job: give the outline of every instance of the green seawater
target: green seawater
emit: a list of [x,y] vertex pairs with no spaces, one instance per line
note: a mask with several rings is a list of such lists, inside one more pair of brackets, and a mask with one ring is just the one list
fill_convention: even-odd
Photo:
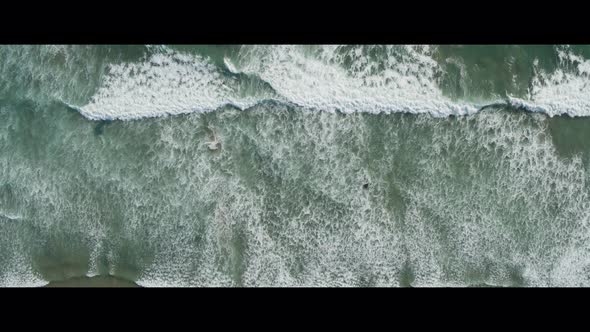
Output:
[[[0,286],[37,286],[69,279],[86,286],[84,276],[115,277],[145,286],[322,286],[385,287],[472,286],[590,286],[590,169],[590,108],[590,70],[590,47],[557,45],[421,46],[186,46],[4,46],[0,46]],[[510,101],[510,97],[527,102],[526,106]]]

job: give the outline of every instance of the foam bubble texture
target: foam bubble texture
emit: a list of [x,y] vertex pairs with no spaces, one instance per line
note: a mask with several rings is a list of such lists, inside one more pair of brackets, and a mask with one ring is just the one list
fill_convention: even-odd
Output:
[[146,117],[155,117],[164,115],[212,111],[226,104],[230,104],[242,108],[248,107],[265,98],[265,91],[258,91],[250,95],[243,92],[237,78],[224,76],[222,72],[207,60],[199,56],[181,54],[170,52],[153,54],[143,62],[124,63],[110,66],[100,88],[88,104],[80,108],[81,114],[91,119],[136,119]]
[[550,116],[562,115],[577,116],[590,116],[590,61],[580,56],[573,53],[566,47],[558,49],[559,67],[553,72],[547,73],[536,67],[536,74],[534,78],[530,89],[528,98],[521,98],[509,97],[509,104],[521,108],[534,112],[539,112],[544,113]]
[[249,107],[265,99],[275,99],[297,104],[312,109],[348,112],[394,112],[427,113],[438,116],[468,114],[478,110],[475,106],[454,102],[443,96],[433,76],[438,68],[433,60],[409,47],[404,50],[406,54],[404,59],[396,59],[399,50],[392,48],[383,49],[386,60],[381,65],[386,69],[378,68],[365,61],[367,50],[357,48],[348,52],[354,64],[349,70],[342,67],[345,55],[340,54],[341,50],[326,47],[321,54],[306,54],[305,48],[297,46],[244,47],[238,57],[237,65],[225,58],[225,64],[231,74],[245,73],[254,77],[259,77],[270,85],[278,94],[259,93],[243,95],[239,93],[241,83],[238,79],[225,73],[200,56],[175,53],[171,51],[153,55],[143,62],[112,65],[100,88],[89,103],[81,108],[81,113],[91,119],[132,119],[184,113],[212,111],[226,104],[232,104],[241,108]]

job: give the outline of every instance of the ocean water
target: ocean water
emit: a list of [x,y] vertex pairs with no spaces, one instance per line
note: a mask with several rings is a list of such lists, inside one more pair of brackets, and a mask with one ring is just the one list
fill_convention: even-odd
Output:
[[547,286],[590,286],[590,46],[545,45],[393,46],[286,45],[48,46],[0,45],[0,286],[32,286],[96,276],[112,276],[146,286],[384,286],[388,287]]

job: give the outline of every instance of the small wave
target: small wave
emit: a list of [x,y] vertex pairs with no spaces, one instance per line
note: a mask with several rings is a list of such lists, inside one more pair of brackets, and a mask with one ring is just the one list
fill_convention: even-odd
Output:
[[14,214],[3,212],[0,211],[0,218],[9,220],[10,221],[22,220],[22,216]]

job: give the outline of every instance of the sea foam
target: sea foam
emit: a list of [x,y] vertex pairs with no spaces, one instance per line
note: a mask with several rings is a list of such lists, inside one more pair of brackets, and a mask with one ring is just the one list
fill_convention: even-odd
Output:
[[[244,46],[235,59],[224,58],[224,68],[216,67],[210,59],[197,55],[182,54],[166,48],[147,57],[143,61],[110,65],[98,90],[87,104],[78,108],[81,114],[93,120],[116,119],[126,120],[196,112],[213,111],[228,104],[244,109],[269,99],[295,104],[309,110],[326,111],[384,113],[400,112],[420,114],[425,113],[437,117],[475,114],[487,104],[499,105],[497,100],[476,104],[460,100],[454,100],[443,94],[438,81],[443,69],[430,55],[434,50],[426,47],[407,46],[403,47],[363,46],[346,48],[341,46],[324,46],[312,51],[300,46]],[[537,68],[528,96],[508,96],[501,104],[528,111],[545,113],[550,116],[566,114],[572,116],[590,116],[589,61],[565,48],[558,50],[561,65],[553,72],[547,73]],[[258,78],[272,87],[273,92],[245,87],[243,75]],[[379,48],[379,62],[369,56],[376,52],[375,48]]]

